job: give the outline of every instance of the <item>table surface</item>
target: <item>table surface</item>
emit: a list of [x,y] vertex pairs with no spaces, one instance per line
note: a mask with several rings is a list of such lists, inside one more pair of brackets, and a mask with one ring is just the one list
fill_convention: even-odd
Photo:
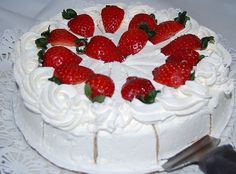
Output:
[[[12,129],[12,119],[9,119],[5,116],[11,114],[8,107],[9,103],[10,103],[6,96],[12,95],[14,90],[7,86],[11,86],[14,79],[3,81],[9,77],[8,71],[4,71],[4,67],[6,69],[10,67],[6,62],[2,61],[3,56],[0,55],[0,79],[0,137],[0,173],[3,172],[14,173],[9,167],[13,161],[16,169],[18,167],[15,161],[15,157],[17,162],[26,162],[26,166],[30,168],[29,172],[36,169],[39,170],[43,169],[45,174],[54,173],[59,173],[58,169],[53,167],[49,162],[45,168],[45,163],[39,160],[39,158],[35,153],[33,157],[30,149],[21,149],[21,147],[26,147],[23,140],[19,138],[17,133],[16,128]],[[84,7],[99,3],[106,4],[118,2],[124,2],[129,4],[136,3],[138,1],[117,0],[119,1],[111,0],[99,0],[95,1],[85,0],[13,0],[0,0],[0,40],[6,30],[13,30],[18,29],[24,32],[37,23],[45,20],[50,16],[52,16],[62,11],[62,9],[74,7]],[[187,11],[189,15],[193,17],[202,25],[206,26],[222,36],[227,41],[230,48],[236,49],[236,39],[235,35],[236,25],[236,9],[235,11],[236,4],[236,0],[161,0],[139,0],[143,3],[154,7],[157,9],[170,8],[179,8]],[[179,172],[182,173],[193,174],[191,171],[198,170],[194,173],[201,173],[197,167],[189,170]],[[1,163],[1,159],[6,159],[8,156],[11,162]],[[65,170],[59,172],[61,174],[71,174],[73,173]],[[8,41],[10,44],[11,38],[13,44],[14,39],[9,36]],[[16,146],[10,144],[17,139]],[[25,156],[22,157],[20,151],[24,151]],[[9,147],[4,151],[4,145]],[[37,158],[37,163],[31,162]],[[9,95],[5,95],[6,91],[8,91]],[[13,148],[11,147],[17,147],[17,151]],[[1,39],[0,41],[0,49],[1,47]],[[12,135],[13,139],[10,138]]]

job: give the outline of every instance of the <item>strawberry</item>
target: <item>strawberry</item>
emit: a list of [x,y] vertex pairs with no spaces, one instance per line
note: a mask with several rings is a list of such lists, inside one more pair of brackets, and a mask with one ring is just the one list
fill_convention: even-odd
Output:
[[191,76],[191,72],[192,68],[191,67],[184,64],[174,62],[170,62],[165,64],[164,64],[159,67],[156,67],[153,71],[154,80],[157,82],[167,86],[177,88],[182,85],[184,85],[187,80],[190,80]]
[[179,14],[177,18],[176,18],[172,21],[167,21],[163,22],[156,26],[155,31],[154,29],[155,33],[154,36],[150,38],[150,41],[155,45],[170,38],[171,37],[184,28],[187,21],[188,19],[189,21],[189,17],[186,16],[186,11],[183,12]]
[[141,25],[146,24],[150,30],[155,30],[157,24],[157,20],[155,19],[155,15],[153,14],[148,15],[150,14],[140,13],[138,14],[136,14],[131,20],[128,27],[130,29],[135,29],[140,28]]
[[123,33],[119,41],[118,46],[119,49],[124,57],[126,57],[130,55],[133,55],[137,53],[143,49],[146,44],[148,40],[148,37],[146,33],[140,29],[131,29]]
[[53,77],[48,80],[50,80],[55,82],[59,84],[71,84],[73,85],[78,84],[84,82],[94,75],[94,72],[90,69],[86,67],[78,65],[79,64],[64,64],[55,69]]
[[77,55],[67,48],[66,48],[62,46],[55,46],[50,48],[49,48],[43,56],[43,58],[42,63],[44,67],[51,67],[56,68],[62,65],[63,64],[79,64],[82,60],[82,58]]
[[183,64],[187,64],[186,65],[191,67],[196,66],[196,64],[203,58],[202,54],[200,57],[199,53],[194,50],[187,48],[183,48],[179,50],[178,50],[168,57],[166,60],[167,64],[169,62],[175,62]]
[[125,100],[131,101],[135,98],[139,99],[140,100],[145,103],[149,104],[154,102],[155,100],[156,94],[160,91],[156,91],[150,80],[143,78],[137,77],[131,76],[133,77],[129,77],[126,79],[126,83],[122,86],[121,92],[122,96]]
[[92,101],[95,102],[95,101],[100,103],[104,101],[105,97],[112,97],[113,93],[114,93],[115,87],[113,80],[109,77],[105,75],[100,74],[96,74],[90,78],[86,81],[85,89],[85,93],[88,98]]
[[105,31],[108,33],[113,33],[117,31],[120,26],[122,21],[123,21],[124,15],[124,10],[114,5],[108,5],[102,9],[101,14],[102,20],[104,27]]
[[86,38],[93,36],[95,28],[95,25],[93,20],[92,17],[86,14],[82,14],[77,16],[76,17],[71,19],[68,23],[68,26],[72,32]]
[[209,42],[213,43],[214,42],[214,38],[213,36],[207,37],[205,37],[201,39],[200,40],[198,36],[191,34],[187,34],[179,37],[172,41],[168,44],[162,48],[161,47],[161,52],[166,55],[170,55],[174,53],[176,51],[182,48],[189,48],[195,50],[202,50],[207,48]]
[[48,42],[53,46],[57,45],[68,46],[77,46],[76,42],[78,39],[77,37],[65,29],[56,29],[51,31],[48,37]]
[[90,57],[96,59],[101,60],[105,62],[114,62],[112,61],[122,62],[123,60],[123,58],[120,52],[114,43],[109,39],[103,36],[94,36],[90,41],[86,47],[85,50],[85,54]]

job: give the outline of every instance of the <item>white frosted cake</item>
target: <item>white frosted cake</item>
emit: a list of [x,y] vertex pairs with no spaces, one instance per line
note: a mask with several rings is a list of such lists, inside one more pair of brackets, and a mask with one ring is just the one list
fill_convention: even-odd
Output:
[[[90,173],[145,173],[161,169],[161,165],[169,158],[207,134],[219,137],[230,117],[233,106],[233,83],[229,76],[231,60],[231,54],[219,43],[216,33],[201,25],[191,17],[184,15],[185,19],[184,23],[177,24],[180,20],[175,18],[181,15],[180,10],[170,9],[156,10],[146,5],[134,6],[128,6],[124,4],[108,5],[99,5],[85,9],[66,10],[52,18],[33,27],[21,37],[17,45],[17,53],[14,63],[14,72],[20,93],[15,113],[16,123],[29,144],[47,159],[61,167],[72,170]],[[181,41],[175,41],[187,36],[201,38],[208,37],[209,44],[202,47],[194,47],[191,40]],[[186,52],[194,52],[200,59],[192,65],[184,58],[189,57]],[[138,17],[138,14],[149,16],[150,19]],[[150,93],[154,94],[151,101],[147,102]],[[79,42],[75,41],[81,38],[87,38]],[[131,21],[139,25],[131,25]],[[93,91],[96,86],[98,91]]]

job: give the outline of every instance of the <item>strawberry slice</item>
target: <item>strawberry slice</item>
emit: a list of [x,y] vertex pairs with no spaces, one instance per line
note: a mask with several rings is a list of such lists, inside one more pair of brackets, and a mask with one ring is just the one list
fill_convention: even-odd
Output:
[[209,42],[212,43],[214,43],[214,38],[213,36],[205,37],[201,39],[200,40],[198,36],[191,34],[187,34],[179,37],[172,41],[168,44],[162,48],[161,47],[161,52],[166,55],[170,55],[174,53],[176,51],[183,48],[189,48],[195,50],[202,50],[207,48]]
[[191,72],[192,68],[191,67],[184,64],[174,62],[170,62],[165,64],[164,64],[159,67],[156,67],[153,71],[154,80],[159,83],[170,87],[178,88],[179,86],[184,85],[187,80],[190,80],[191,76]]
[[55,69],[53,77],[48,80],[50,80],[55,82],[58,84],[73,84],[71,85],[79,84],[86,81],[87,80],[94,75],[94,72],[90,69],[86,67],[78,65],[79,64],[64,64],[59,67]]
[[118,29],[120,27],[122,20],[123,22],[124,14],[124,10],[114,5],[108,5],[102,9],[101,14],[102,20],[104,27],[105,31],[108,33],[115,33]]
[[113,93],[114,93],[115,87],[113,80],[109,77],[105,75],[100,74],[96,74],[90,78],[86,81],[85,89],[85,93],[88,98],[93,102],[97,102],[101,103],[104,101],[105,97],[112,97]]
[[128,77],[126,80],[126,82],[122,87],[121,93],[123,98],[126,100],[131,101],[135,98],[139,99],[140,100],[144,103],[149,104],[153,103],[155,100],[156,94],[160,91],[155,90],[155,88],[152,84],[150,80],[144,78],[136,77],[131,76],[133,77]]
[[183,48],[179,50],[178,50],[168,57],[166,60],[167,63],[171,62],[175,62],[183,64],[186,64],[186,66],[190,66],[191,67],[196,66],[199,61],[205,56],[201,55],[200,57],[199,53],[194,50],[187,48]]
[[123,58],[120,52],[114,43],[109,39],[103,36],[94,36],[90,41],[86,47],[85,50],[85,54],[90,57],[95,59],[104,61],[105,62],[115,62],[113,61],[122,62],[123,60]]
[[123,33],[119,41],[118,46],[119,49],[124,57],[128,57],[127,56],[136,54],[142,50],[146,44],[148,40],[148,36],[147,35],[143,30],[139,29],[131,29]]
[[184,28],[186,23],[189,18],[190,17],[186,16],[186,11],[183,12],[178,14],[178,18],[177,16],[173,21],[167,21],[163,22],[156,26],[155,31],[155,35],[149,39],[155,45],[170,38],[171,37]]
[[92,17],[86,14],[82,14],[77,16],[76,17],[71,19],[68,23],[68,26],[72,32],[86,38],[93,36],[95,28],[95,25],[93,20]]
[[62,46],[55,46],[50,48],[49,48],[43,56],[42,65],[45,67],[51,67],[56,68],[62,65],[63,64],[79,64],[82,60],[82,58],[77,55],[67,48]]
[[136,29],[141,27],[139,26],[146,24],[150,30],[153,30],[151,31],[155,30],[157,23],[157,21],[154,14],[149,14],[151,15],[143,13],[138,13],[140,14],[136,14],[131,20],[128,27],[130,29]]

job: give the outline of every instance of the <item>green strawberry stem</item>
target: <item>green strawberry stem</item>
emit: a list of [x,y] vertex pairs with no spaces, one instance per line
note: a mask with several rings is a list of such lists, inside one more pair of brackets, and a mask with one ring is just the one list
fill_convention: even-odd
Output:
[[155,14],[151,13],[150,16],[154,19],[156,23],[158,23],[157,18],[156,20]]
[[43,36],[35,40],[35,45],[36,43],[37,48],[43,49],[47,49],[48,39],[49,34],[50,36],[50,25],[49,25],[47,30],[41,33],[41,36]]
[[139,100],[146,104],[151,104],[155,102],[156,95],[161,91],[158,90],[154,90],[150,92],[146,97],[142,96],[139,98]]
[[63,18],[68,20],[76,17],[77,15],[76,11],[72,9],[65,9],[67,10],[63,10],[62,15]]
[[185,26],[187,21],[191,19],[187,16],[186,17],[187,12],[185,11],[181,12],[179,12],[178,15],[179,16],[173,19],[178,22],[184,26]]
[[84,89],[85,93],[85,94],[88,98],[90,100],[93,102],[103,103],[105,99],[105,96],[99,95],[101,96],[98,96],[92,97],[92,90],[90,86],[91,85],[86,84]]
[[38,58],[38,61],[40,65],[43,63],[43,58],[45,51],[45,49],[41,49],[37,54]]
[[81,38],[76,40],[76,46],[77,44],[76,48],[76,52],[79,54],[84,54],[85,53],[85,49],[88,43],[87,39],[85,38]]
[[52,77],[47,80],[54,82],[59,85],[61,85],[61,83],[59,79],[55,76]]
[[193,71],[190,76],[190,80],[192,80],[192,82],[195,78],[195,71]]
[[209,42],[210,43],[214,43],[214,37],[212,36],[208,36],[210,37],[205,37],[201,39],[201,49],[203,50],[207,48]]
[[201,60],[205,58],[205,55],[200,55],[199,58],[199,60]]
[[148,25],[146,24],[148,23],[142,23],[139,25],[139,29],[143,30],[148,36],[148,38],[152,38],[156,33],[155,31],[149,29]]
[[47,38],[42,37],[40,38],[39,38],[35,40],[35,45],[36,43],[37,48],[42,49],[47,49],[47,46],[48,42]]
[[47,38],[49,37],[51,31],[50,30],[50,25],[49,25],[47,30],[41,33],[41,36]]

